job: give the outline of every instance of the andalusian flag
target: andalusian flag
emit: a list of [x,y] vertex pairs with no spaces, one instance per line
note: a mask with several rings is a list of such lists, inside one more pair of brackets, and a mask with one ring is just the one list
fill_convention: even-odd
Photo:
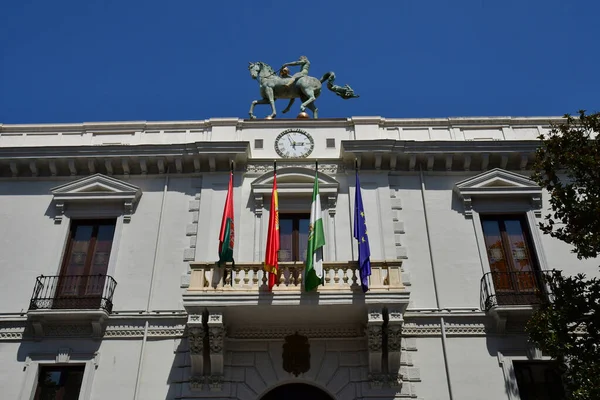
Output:
[[219,259],[218,264],[220,267],[222,263],[230,262],[234,263],[233,255],[234,243],[234,222],[233,199],[233,171],[230,171],[230,177],[227,195],[224,208],[219,238]]
[[271,204],[267,237],[267,242],[264,266],[264,270],[269,273],[269,277],[268,282],[270,291],[272,289],[275,283],[278,271],[278,255],[280,247],[278,203],[278,196],[276,178],[276,170],[274,170],[273,189],[272,188]]
[[307,250],[305,274],[304,283],[305,281],[305,291],[310,291],[314,289],[319,285],[323,283],[323,247],[325,244],[325,238],[323,228],[322,213],[319,193],[318,180],[318,170],[315,175],[311,209]]

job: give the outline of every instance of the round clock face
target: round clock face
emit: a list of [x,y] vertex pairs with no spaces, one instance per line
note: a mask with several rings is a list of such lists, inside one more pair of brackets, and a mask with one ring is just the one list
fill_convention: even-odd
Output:
[[314,140],[306,131],[299,129],[288,129],[288,130],[281,132],[277,137],[275,141],[275,150],[282,158],[301,158],[309,156],[314,148]]

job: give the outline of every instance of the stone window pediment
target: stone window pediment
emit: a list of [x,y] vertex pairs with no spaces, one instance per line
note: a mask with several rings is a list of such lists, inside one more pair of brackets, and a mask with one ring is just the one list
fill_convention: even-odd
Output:
[[472,202],[473,198],[492,198],[500,201],[518,197],[528,197],[533,207],[537,212],[541,210],[541,198],[542,190],[540,186],[526,176],[498,168],[491,170],[459,182],[455,184],[454,190],[463,202],[465,214],[472,215]]
[[[308,194],[312,194],[314,182],[315,170],[307,168],[290,167],[288,168],[282,168],[277,170],[277,181],[278,193],[283,196],[290,194],[295,195]],[[273,180],[273,172],[268,172],[255,180],[252,184],[252,190],[255,195],[270,195],[272,190]],[[321,195],[337,195],[339,184],[334,178],[320,171],[318,175],[319,183],[319,191]]]
[[55,187],[51,191],[57,211],[55,219],[60,224],[65,207],[70,203],[96,203],[98,202],[123,204],[126,223],[130,220],[134,206],[142,195],[141,189],[135,185],[101,174],[95,174]]

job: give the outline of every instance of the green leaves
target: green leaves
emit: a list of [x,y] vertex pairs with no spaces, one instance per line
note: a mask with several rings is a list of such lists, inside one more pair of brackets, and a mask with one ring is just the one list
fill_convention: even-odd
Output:
[[[600,252],[600,144],[596,138],[600,130],[600,113],[586,115],[585,111],[580,111],[577,119],[565,114],[565,122],[554,126],[548,135],[539,137],[544,143],[537,151],[532,179],[549,192],[551,212],[540,225],[542,232],[570,244],[579,259],[596,257]],[[531,340],[547,354],[561,362],[563,375],[571,399],[584,400],[600,400],[600,282],[597,278],[587,279],[584,275],[564,276],[559,272],[554,272],[547,279],[547,284],[552,294],[550,303],[543,305],[528,322],[527,329]]]
[[540,224],[540,230],[574,246],[574,251],[580,259],[594,257],[600,252],[600,184],[600,143],[594,138],[600,131],[600,114],[585,115],[585,111],[580,111],[579,118],[575,119],[569,115],[565,115],[565,122],[554,126],[548,135],[539,137],[544,143],[537,151],[532,179],[551,193],[550,203],[552,214],[546,217],[546,222]]

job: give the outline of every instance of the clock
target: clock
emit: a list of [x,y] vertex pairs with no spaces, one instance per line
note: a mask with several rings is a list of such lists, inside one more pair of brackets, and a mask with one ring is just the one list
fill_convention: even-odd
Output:
[[288,129],[280,133],[275,140],[275,150],[282,158],[304,158],[309,156],[312,152],[314,148],[314,141],[310,134],[304,130],[291,128],[293,129]]

